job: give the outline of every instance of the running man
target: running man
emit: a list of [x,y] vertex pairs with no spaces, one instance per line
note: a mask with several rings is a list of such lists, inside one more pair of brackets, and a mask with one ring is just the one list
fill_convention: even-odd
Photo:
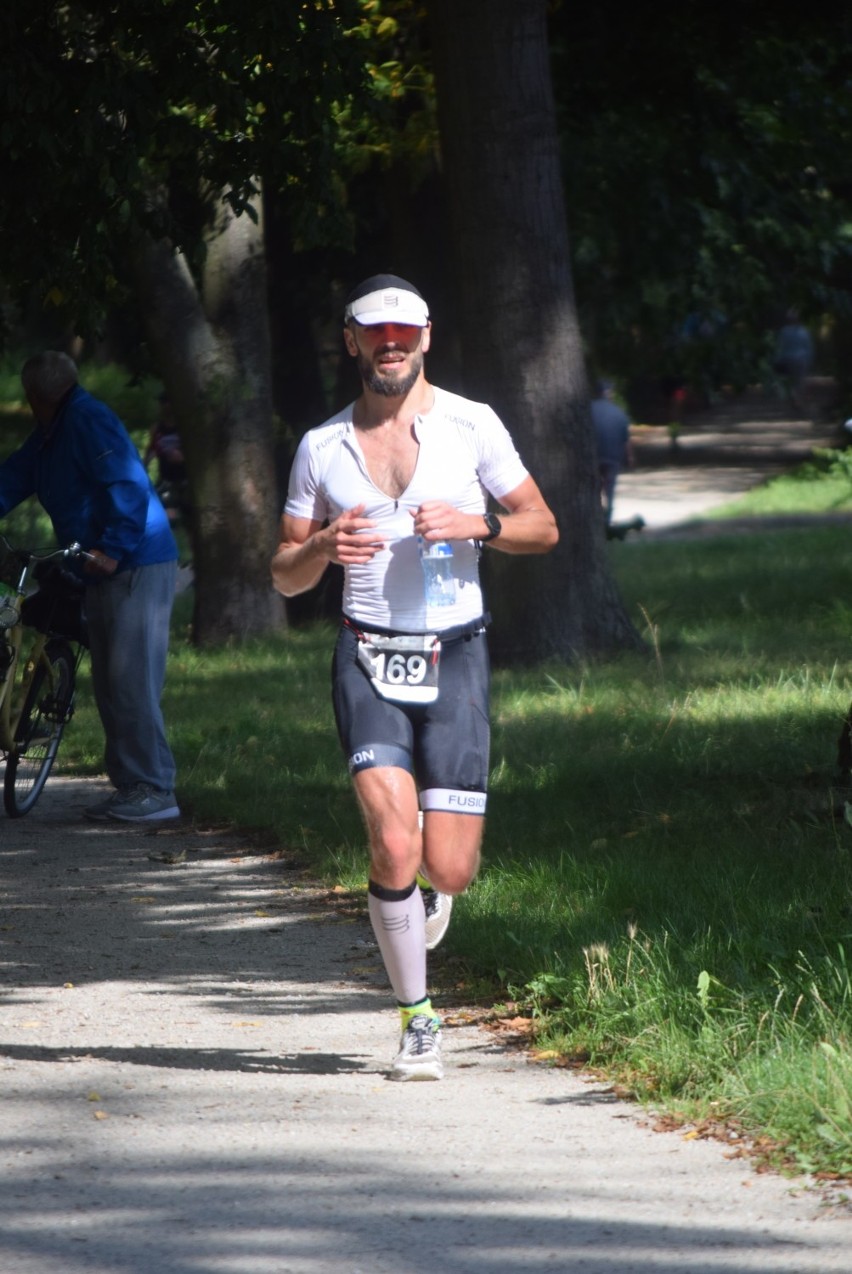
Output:
[[[547,553],[559,540],[555,519],[494,410],[431,385],[424,375],[424,356],[430,347],[431,327],[426,301],[412,284],[392,274],[369,277],[351,293],[345,305],[343,337],[348,354],[356,360],[363,388],[357,400],[303,437],[295,456],[272,575],[276,589],[289,597],[316,586],[331,561],[344,568],[343,618],[332,664],[332,695],[337,726],[370,844],[369,915],[401,1017],[401,1044],[391,1075],[400,1080],[441,1079],[440,1021],[427,994],[427,953],[446,932],[453,896],[462,892],[478,872],[489,767],[489,662],[478,566],[482,545],[511,554]],[[427,601],[423,553],[438,543],[453,569],[437,602]],[[489,493],[504,511],[499,516],[486,508]]]

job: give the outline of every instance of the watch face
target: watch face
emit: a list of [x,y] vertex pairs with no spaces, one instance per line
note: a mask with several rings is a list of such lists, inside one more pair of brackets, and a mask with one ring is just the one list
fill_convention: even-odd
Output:
[[489,531],[489,538],[494,538],[499,535],[502,529],[502,525],[498,517],[494,514],[489,512],[483,515],[484,519]]

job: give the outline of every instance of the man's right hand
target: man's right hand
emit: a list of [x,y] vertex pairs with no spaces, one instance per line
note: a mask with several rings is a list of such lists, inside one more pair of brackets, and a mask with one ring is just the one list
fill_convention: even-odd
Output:
[[362,517],[366,506],[362,503],[340,514],[328,527],[317,533],[315,539],[320,542],[316,545],[332,561],[343,566],[369,563],[386,546],[382,537],[373,538],[368,534],[376,525],[374,520]]
[[374,521],[363,517],[365,505],[361,504],[343,512],[326,527],[314,520],[294,518],[286,513],[282,519],[281,540],[270,565],[274,587],[286,597],[297,595],[316,585],[330,562],[345,566],[369,563],[385,546],[384,539],[371,537],[369,533],[375,525]]
[[109,576],[115,573],[118,564],[117,560],[111,558],[98,549],[91,549],[84,563],[84,573],[103,576]]

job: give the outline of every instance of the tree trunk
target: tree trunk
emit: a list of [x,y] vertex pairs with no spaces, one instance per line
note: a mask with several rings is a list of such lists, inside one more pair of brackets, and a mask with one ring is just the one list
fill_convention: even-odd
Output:
[[166,242],[145,241],[135,261],[136,284],[152,354],[172,402],[186,457],[193,508],[192,540],[195,583],[193,638],[201,646],[265,633],[286,623],[283,603],[271,586],[268,563],[275,545],[279,510],[275,479],[266,288],[261,226],[246,215],[236,218],[224,203],[209,239],[200,289],[183,257]]
[[486,553],[488,596],[495,619],[494,650],[502,659],[578,658],[605,655],[642,645],[626,613],[609,570],[582,347],[575,308],[547,40],[546,0],[430,0],[429,7],[436,76],[442,154],[456,258],[466,393],[491,404],[511,430],[523,458],[556,515],[562,538],[550,556],[507,559],[496,553]]

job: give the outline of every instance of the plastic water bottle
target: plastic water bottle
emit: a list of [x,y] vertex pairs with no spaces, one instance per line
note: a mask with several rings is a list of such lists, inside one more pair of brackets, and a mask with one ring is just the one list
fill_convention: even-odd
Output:
[[453,549],[451,544],[445,541],[429,542],[420,537],[419,542],[420,556],[424,574],[425,598],[428,606],[450,606],[456,601],[456,584],[453,572]]

